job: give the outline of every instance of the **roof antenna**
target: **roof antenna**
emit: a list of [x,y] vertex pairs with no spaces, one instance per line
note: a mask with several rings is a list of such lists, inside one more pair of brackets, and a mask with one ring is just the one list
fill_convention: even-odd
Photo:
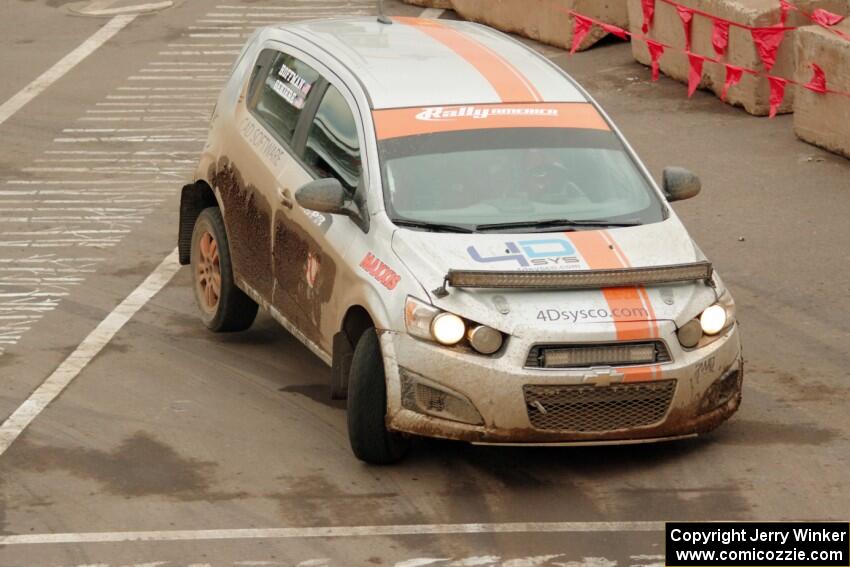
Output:
[[379,14],[376,20],[380,23],[389,25],[393,23],[391,19],[387,17],[384,13],[384,4],[383,0],[378,0],[378,6]]

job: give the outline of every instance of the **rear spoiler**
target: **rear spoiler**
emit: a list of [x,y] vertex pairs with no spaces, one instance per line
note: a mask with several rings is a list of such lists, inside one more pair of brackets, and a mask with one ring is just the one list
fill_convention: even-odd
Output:
[[515,289],[561,290],[629,287],[697,281],[703,281],[708,285],[713,287],[713,266],[708,260],[694,263],[634,268],[566,271],[497,271],[475,270],[449,270],[441,287],[434,289],[433,293],[438,297],[445,297],[449,293],[447,287],[466,288]]

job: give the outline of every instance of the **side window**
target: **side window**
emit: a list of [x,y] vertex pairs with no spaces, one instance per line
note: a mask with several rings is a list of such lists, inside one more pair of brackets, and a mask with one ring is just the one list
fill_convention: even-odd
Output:
[[306,99],[313,85],[319,78],[319,74],[309,66],[290,55],[272,50],[264,50],[260,55],[249,88],[249,110],[286,144],[291,142],[300,114],[304,107]]
[[362,166],[356,123],[348,104],[340,93],[333,85],[329,85],[319,106],[307,137],[303,160],[321,177],[336,177],[349,192],[354,192],[360,178]]

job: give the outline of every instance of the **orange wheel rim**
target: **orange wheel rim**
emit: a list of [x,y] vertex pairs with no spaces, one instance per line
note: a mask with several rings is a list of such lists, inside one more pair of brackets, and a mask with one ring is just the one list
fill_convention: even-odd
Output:
[[213,311],[218,307],[221,291],[221,274],[219,256],[217,243],[213,235],[206,230],[202,235],[199,242],[199,255],[196,267],[196,279],[203,305],[208,311]]

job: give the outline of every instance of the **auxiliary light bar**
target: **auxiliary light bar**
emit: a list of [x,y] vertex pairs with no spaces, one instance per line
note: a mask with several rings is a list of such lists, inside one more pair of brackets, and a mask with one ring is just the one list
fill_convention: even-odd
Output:
[[704,280],[708,285],[712,285],[713,266],[709,261],[674,265],[616,269],[566,271],[496,271],[474,270],[449,270],[442,287],[433,291],[438,296],[448,294],[447,285],[459,288],[494,288],[556,290],[617,288]]

